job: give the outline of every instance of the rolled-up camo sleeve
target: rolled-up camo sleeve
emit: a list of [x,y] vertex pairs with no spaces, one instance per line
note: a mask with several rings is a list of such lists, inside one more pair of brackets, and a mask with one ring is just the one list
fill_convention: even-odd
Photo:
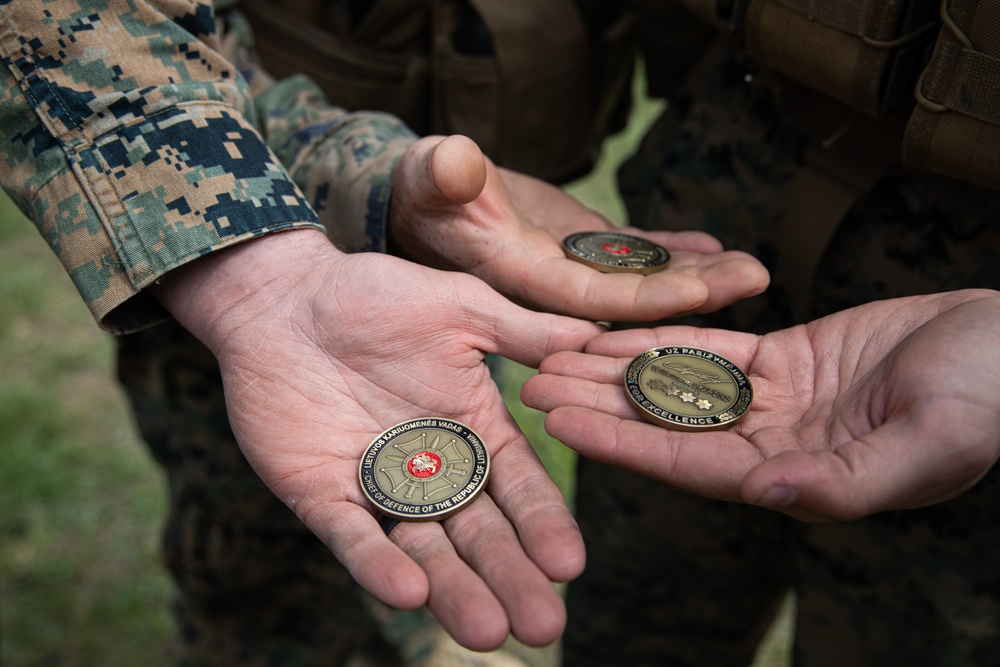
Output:
[[167,316],[144,289],[170,270],[200,256],[266,233],[297,227],[322,227],[315,213],[256,130],[253,106],[245,81],[220,53],[211,3],[186,0],[91,2],[87,0],[11,0],[0,3],[0,52],[6,69],[0,73],[0,177],[5,190],[34,223],[60,259],[101,327],[118,332],[140,328]]

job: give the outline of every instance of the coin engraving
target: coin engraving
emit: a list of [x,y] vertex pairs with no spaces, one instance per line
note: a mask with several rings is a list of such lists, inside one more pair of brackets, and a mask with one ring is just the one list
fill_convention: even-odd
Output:
[[669,252],[662,246],[638,237],[615,232],[579,232],[566,237],[563,242],[564,253],[567,257],[603,272],[627,272],[643,274],[649,274],[665,269],[670,258]]
[[359,476],[363,491],[382,513],[403,520],[418,521],[441,520],[464,508],[484,489],[489,472],[488,452],[481,438],[467,426],[452,420],[441,418],[428,418],[407,421],[388,429],[371,443],[362,458],[359,470]]
[[752,401],[752,387],[745,373],[730,361],[712,352],[692,347],[674,346],[656,348],[637,356],[630,364],[625,374],[625,387],[627,395],[645,418],[653,423],[676,430],[694,431],[723,429],[732,426],[746,414]]

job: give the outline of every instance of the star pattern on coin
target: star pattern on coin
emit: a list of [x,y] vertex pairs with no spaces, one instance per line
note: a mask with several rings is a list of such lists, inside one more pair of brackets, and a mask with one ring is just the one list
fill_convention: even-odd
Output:
[[635,357],[624,372],[625,395],[644,418],[652,423],[669,429],[690,432],[723,430],[732,426],[748,412],[753,396],[753,389],[746,375],[730,361],[710,351],[682,346],[665,346],[648,350]]

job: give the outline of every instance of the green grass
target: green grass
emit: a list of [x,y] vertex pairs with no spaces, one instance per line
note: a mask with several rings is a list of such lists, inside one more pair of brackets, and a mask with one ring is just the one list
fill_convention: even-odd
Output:
[[0,201],[0,305],[0,480],[0,664],[21,666],[154,664],[150,656],[167,655],[171,627],[167,616],[169,584],[158,564],[158,534],[165,504],[162,479],[134,435],[123,398],[113,380],[111,339],[98,329],[56,259],[31,225],[4,196]]

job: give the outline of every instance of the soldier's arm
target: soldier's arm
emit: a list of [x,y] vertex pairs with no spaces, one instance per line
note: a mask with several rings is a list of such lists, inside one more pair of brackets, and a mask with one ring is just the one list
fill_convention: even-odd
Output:
[[[561,599],[548,582],[575,577],[583,567],[583,541],[559,493],[504,406],[483,359],[491,351],[531,364],[559,348],[580,348],[597,330],[596,325],[520,310],[471,277],[433,271],[385,255],[341,253],[322,232],[314,212],[253,125],[254,110],[243,80],[219,53],[210,4],[163,3],[190,13],[170,16],[153,3],[58,0],[44,4],[15,0],[0,6],[0,51],[6,66],[0,91],[0,149],[4,155],[2,182],[59,255],[102,327],[118,331],[149,324],[169,312],[211,348],[220,364],[229,416],[243,452],[261,477],[336,554],[363,586],[388,603],[406,608],[427,604],[462,644],[481,649],[497,647],[511,631],[525,642],[544,645],[559,636],[565,619]],[[446,416],[472,425],[485,439],[495,464],[489,488],[470,508],[443,523],[400,526],[387,539],[358,483],[358,464],[364,448],[380,432],[398,421],[424,415]],[[372,156],[361,123],[340,123],[339,129],[359,130],[345,144],[345,157],[360,163]]]
[[[107,5],[70,0],[47,3],[44,8],[26,0],[16,0],[0,7],[0,52],[5,64],[0,85],[0,174],[5,190],[34,223],[61,260],[102,328],[125,332],[167,316],[145,289],[176,268],[206,254],[265,234],[298,227],[320,227],[320,220],[282,164],[282,158],[305,161],[293,136],[283,136],[271,123],[265,129],[282,156],[269,148],[256,126],[257,111],[244,78],[224,55],[210,4],[114,3]],[[342,110],[323,119],[348,158],[345,170],[351,193],[334,202],[347,217],[363,219],[378,246],[387,198],[385,183],[395,161],[385,146],[410,140],[410,133],[388,119],[343,118]]]

